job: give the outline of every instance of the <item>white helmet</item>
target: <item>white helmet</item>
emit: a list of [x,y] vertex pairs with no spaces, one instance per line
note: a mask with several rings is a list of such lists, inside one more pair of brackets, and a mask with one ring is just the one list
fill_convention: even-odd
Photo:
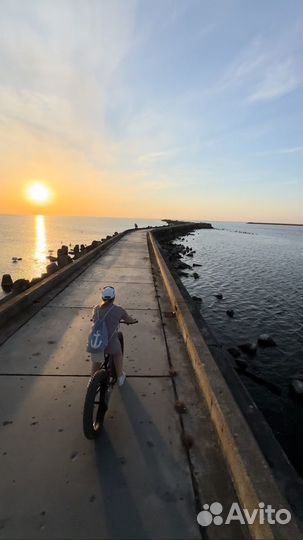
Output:
[[108,286],[107,286],[103,288],[102,293],[102,299],[105,300],[113,300],[115,297],[115,291],[114,287]]

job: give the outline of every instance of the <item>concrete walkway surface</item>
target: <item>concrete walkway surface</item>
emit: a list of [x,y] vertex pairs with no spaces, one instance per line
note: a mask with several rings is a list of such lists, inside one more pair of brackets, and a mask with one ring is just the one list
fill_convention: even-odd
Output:
[[[124,237],[19,329],[0,348],[0,434],[1,438],[0,455],[1,472],[0,493],[0,539],[62,539],[99,538],[190,539],[204,536],[197,526],[196,516],[202,504],[217,501],[230,504],[237,499],[206,408],[196,387],[186,352],[157,270],[152,268],[148,250],[145,231],[136,231]],[[117,302],[140,321],[138,325],[121,328],[125,339],[125,367],[128,377],[122,389],[115,387],[105,421],[104,430],[96,442],[85,440],[82,430],[82,410],[91,363],[85,349],[92,308],[99,300],[104,285],[113,285],[117,292]],[[247,531],[237,526],[223,527],[208,528],[208,538],[248,538]],[[184,432],[189,433],[195,445],[188,452],[182,443]],[[177,399],[185,403],[188,412],[182,416],[174,409]],[[171,369],[177,370],[177,377],[171,378]]]

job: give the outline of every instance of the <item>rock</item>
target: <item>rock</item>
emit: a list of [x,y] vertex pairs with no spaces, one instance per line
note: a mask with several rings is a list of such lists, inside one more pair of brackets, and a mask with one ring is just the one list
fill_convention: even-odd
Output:
[[68,246],[62,245],[62,247],[57,250],[57,257],[58,259],[61,255],[65,255],[68,256]]
[[[117,236],[118,234],[118,232],[114,232],[114,235],[112,236]],[[137,227],[139,226],[135,227],[135,228],[139,228]]]
[[195,272],[191,275],[195,278],[193,279],[199,279],[199,277],[200,277],[198,273]]
[[202,298],[201,298],[197,296],[193,296],[191,297],[193,301],[201,303],[202,302]]
[[303,381],[298,379],[295,379],[291,381],[290,388],[293,393],[297,396],[303,396]]
[[220,300],[224,299],[223,298],[223,294],[221,293],[217,293],[219,294],[215,294],[215,297]]
[[9,292],[12,290],[13,282],[13,281],[10,274],[4,274],[2,277],[1,286],[4,292],[8,293]]
[[270,390],[270,391],[276,395],[281,395],[282,391],[280,387],[277,385],[250,371],[245,371],[245,376],[249,378],[255,382],[265,387]]
[[30,287],[30,283],[29,280],[23,279],[17,279],[13,284],[12,289],[12,293],[15,294],[19,294],[24,291],[28,289]]
[[22,261],[22,257],[18,257],[18,261]]
[[189,274],[185,272],[181,271],[177,272],[179,273],[179,276],[184,277],[189,277]]
[[[59,268],[63,268],[63,267],[68,265],[68,264],[72,263],[72,258],[68,255],[62,254],[58,256],[58,266]],[[52,264],[54,264],[53,262]]]
[[95,248],[101,244],[101,242],[96,240],[94,240],[91,245],[92,248]]
[[178,260],[181,259],[182,255],[179,253],[173,253],[169,255],[169,260],[172,261]]
[[237,367],[239,371],[243,371],[247,369],[248,365],[246,361],[246,360],[239,358],[235,360],[236,364]]
[[202,267],[202,265],[197,263],[193,263],[193,267]]
[[80,251],[79,244],[77,244],[76,246],[75,244],[73,251],[74,259],[78,259],[80,256]]
[[227,350],[232,357],[233,355],[233,358],[239,358],[240,356],[240,351],[235,347],[231,347],[227,349]]
[[193,257],[193,253],[189,252],[191,253],[187,253],[187,257],[191,257],[192,258]]
[[177,263],[176,268],[181,270],[184,269],[191,269],[191,266],[181,261]]
[[299,381],[303,382],[303,372],[299,373],[301,372],[297,373],[298,374],[294,375],[294,379],[298,379]]
[[263,334],[259,336],[258,340],[258,344],[259,346],[264,348],[267,347],[271,347],[276,346],[276,343],[272,337],[267,334]]
[[[51,263],[46,266],[46,271],[48,275],[50,275],[58,271],[59,268],[58,267],[56,263],[54,262]],[[63,255],[59,256],[62,257],[62,256]]]
[[232,318],[233,316],[234,318],[234,310],[232,309],[228,309],[226,312],[227,315]]
[[30,282],[30,286],[34,286],[35,285],[41,281],[41,277],[34,277],[36,278],[32,278],[32,280]]
[[46,258],[48,258],[50,262],[56,262],[57,261],[57,257],[51,256],[51,255]]
[[85,251],[85,247],[84,244],[81,244],[80,249],[81,252],[84,252]]
[[256,344],[246,343],[242,343],[244,344],[239,345],[239,349],[249,356],[255,356],[257,351],[257,347]]

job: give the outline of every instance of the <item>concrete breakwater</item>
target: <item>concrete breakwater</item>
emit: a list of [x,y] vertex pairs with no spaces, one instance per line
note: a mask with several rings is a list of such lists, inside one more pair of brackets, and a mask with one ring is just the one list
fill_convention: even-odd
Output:
[[[27,323],[15,327],[0,349],[0,377],[2,401],[0,424],[5,448],[1,459],[6,460],[0,488],[3,502],[3,525],[0,538],[28,538],[41,536],[47,538],[126,538],[200,538],[196,517],[203,504],[219,501],[226,510],[234,503],[253,511],[261,501],[278,509],[289,508],[251,432],[223,378],[157,245],[156,235],[162,236],[164,228],[149,234],[149,252],[146,231],[124,232],[105,247],[99,246],[83,257],[92,257],[73,275],[44,292],[40,290],[38,303],[22,304],[26,290],[18,296]],[[92,306],[96,301],[103,286],[110,283],[116,288],[118,301],[140,321],[139,326],[125,329],[127,385],[114,391],[104,434],[95,446],[84,439],[81,430],[81,409],[89,372],[85,348]],[[207,538],[243,539],[287,538],[299,540],[300,536],[294,516],[288,525],[261,523],[257,520],[249,524],[211,525],[207,530]],[[82,258],[49,277],[50,281],[79,263]],[[117,520],[117,500],[121,509]],[[12,499],[16,512],[11,510]]]

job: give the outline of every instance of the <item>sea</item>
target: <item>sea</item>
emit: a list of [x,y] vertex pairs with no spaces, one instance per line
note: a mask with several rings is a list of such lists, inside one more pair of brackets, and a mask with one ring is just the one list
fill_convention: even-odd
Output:
[[[252,358],[242,354],[243,358],[247,361],[249,371],[275,386],[272,390],[242,375],[242,381],[265,417],[295,468],[302,476],[303,404],[303,396],[295,397],[291,391],[291,382],[298,377],[303,378],[303,226],[265,225],[225,222],[212,222],[214,229],[202,229],[184,238],[183,244],[196,251],[193,259],[184,259],[189,264],[197,263],[203,266],[194,268],[199,275],[199,279],[193,279],[191,271],[189,276],[181,278],[189,293],[202,298],[200,307],[201,313],[219,343],[227,348],[236,347],[244,343],[255,343],[261,334],[269,334],[274,340],[277,346],[263,349],[258,348],[256,356]],[[226,310],[234,310],[233,319],[226,314]],[[224,296],[221,301],[215,297],[219,292]],[[230,363],[234,365],[234,359],[230,355]],[[277,395],[275,388],[281,391],[281,395]]]
[[[120,232],[133,227],[135,222],[139,227],[165,225],[159,220],[153,220],[87,217],[66,217],[35,215],[0,215],[0,278],[4,274],[10,274],[14,281],[20,278],[31,279],[41,275],[50,261],[46,258],[50,255],[56,256],[57,249],[64,245],[72,247],[76,244],[88,245],[94,240],[99,240],[116,232]],[[5,295],[0,288],[0,298]],[[14,262],[16,258],[21,260]]]
[[[242,375],[242,380],[259,408],[267,420],[295,468],[302,475],[302,416],[303,399],[294,397],[290,389],[292,380],[303,375],[302,341],[303,319],[302,309],[303,291],[303,227],[291,226],[263,225],[229,222],[211,222],[214,228],[197,230],[194,234],[184,237],[183,244],[195,249],[194,259],[188,259],[189,264],[195,263],[203,265],[194,269],[199,275],[199,279],[194,279],[191,272],[182,280],[189,293],[202,298],[200,307],[202,315],[210,327],[218,342],[227,347],[235,347],[244,343],[255,343],[261,334],[269,334],[277,344],[274,348],[258,349],[255,357],[245,357],[250,371],[266,381],[273,383],[281,391],[281,395]],[[133,227],[136,221],[138,227],[164,225],[160,220],[125,219],[84,217],[20,216],[1,215],[0,220],[0,274],[9,273],[13,279],[24,278],[30,279],[41,274],[48,263],[47,256],[54,254],[61,245],[88,244],[112,234]],[[234,310],[234,317],[230,319],[225,312],[229,309]],[[223,300],[218,300],[215,295],[223,293]],[[22,260],[13,263],[13,256]],[[231,365],[235,360],[230,357]]]

